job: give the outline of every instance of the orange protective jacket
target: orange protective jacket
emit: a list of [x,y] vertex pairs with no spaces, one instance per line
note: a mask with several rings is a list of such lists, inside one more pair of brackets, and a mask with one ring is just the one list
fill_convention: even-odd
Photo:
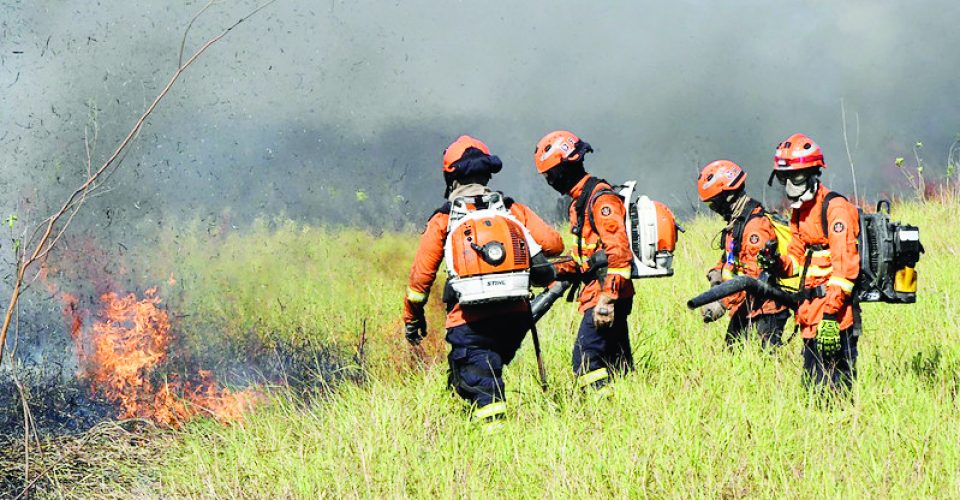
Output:
[[844,198],[835,198],[831,200],[826,212],[826,234],[824,234],[822,216],[824,199],[830,191],[821,184],[813,200],[793,211],[791,221],[793,236],[788,255],[781,257],[781,264],[787,276],[802,275],[807,252],[811,252],[811,259],[804,284],[806,288],[824,286],[825,296],[804,301],[797,310],[796,319],[802,330],[802,338],[815,338],[817,326],[824,315],[835,315],[841,329],[851,328],[854,323],[852,292],[860,271],[860,257],[858,249],[859,215],[855,206]]
[[[598,279],[586,284],[579,297],[579,311],[582,313],[596,305],[601,291],[616,299],[621,297],[628,298],[633,297],[634,291],[631,276],[632,253],[625,225],[626,209],[622,199],[613,193],[596,195],[599,191],[612,189],[607,182],[599,182],[589,195],[594,198],[587,208],[592,210],[595,228],[586,220],[582,225],[582,253],[578,254],[576,246],[571,249],[572,262],[566,262],[556,265],[557,273],[576,273],[579,266],[581,272],[589,270],[588,259],[601,248],[606,253],[608,261],[606,276],[602,283]],[[577,225],[576,200],[583,194],[583,190],[591,176],[588,175],[572,188],[570,194],[574,200],[569,208],[569,217],[572,231]]]
[[[727,281],[738,275],[746,275],[756,278],[760,277],[761,271],[757,258],[769,241],[777,241],[776,233],[771,222],[764,214],[763,207],[758,204],[747,217],[737,255],[733,255],[734,250],[734,236],[733,231],[726,231],[723,243],[723,254],[720,260],[712,269],[720,272],[723,281]],[[748,307],[747,318],[752,318],[762,314],[775,314],[785,310],[785,306],[779,304],[772,300],[759,300],[748,296],[746,292],[740,292],[722,299],[722,302],[732,317],[742,307]]]
[[[403,319],[405,323],[413,322],[422,312],[440,265],[443,259],[449,215],[438,211],[429,220],[420,240],[419,246],[409,276],[407,293],[404,299]],[[541,245],[543,254],[548,257],[560,255],[563,251],[563,242],[560,234],[526,206],[514,201],[509,209],[512,215],[526,227],[536,242]],[[447,314],[445,326],[451,328],[507,312],[528,310],[528,304],[524,302],[508,302],[465,306],[455,305]]]

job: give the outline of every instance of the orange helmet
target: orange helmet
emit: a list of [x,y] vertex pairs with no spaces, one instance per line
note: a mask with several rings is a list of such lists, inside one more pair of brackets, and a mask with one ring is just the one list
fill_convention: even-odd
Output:
[[548,133],[538,143],[535,150],[534,160],[538,172],[542,174],[565,161],[574,161],[581,160],[586,153],[593,151],[589,144],[583,141],[570,131],[559,130]]
[[792,135],[778,145],[774,158],[775,162],[773,167],[774,171],[795,171],[816,168],[826,168],[823,155],[822,150],[813,140],[802,134],[797,133]]
[[697,181],[698,193],[701,201],[705,202],[725,192],[734,191],[741,189],[745,182],[746,174],[740,166],[733,162],[728,160],[718,160],[712,162],[705,166],[699,175]]
[[460,160],[469,148],[474,148],[486,155],[490,155],[490,151],[486,144],[479,140],[467,135],[462,135],[447,147],[443,153],[442,163],[444,172],[452,173],[456,170],[453,164]]
[[[445,197],[450,194],[454,182],[465,177],[473,177],[473,180],[485,184],[491,176],[502,169],[502,161],[496,156],[491,155],[488,146],[481,141],[467,135],[462,135],[445,149],[442,158],[444,180],[447,187]],[[485,177],[487,181],[477,181]]]

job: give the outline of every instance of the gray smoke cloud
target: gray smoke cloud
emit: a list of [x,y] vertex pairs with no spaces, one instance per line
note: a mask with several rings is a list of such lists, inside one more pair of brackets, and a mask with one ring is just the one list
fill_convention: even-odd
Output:
[[[189,71],[145,128],[108,195],[95,200],[83,223],[126,228],[174,217],[241,221],[262,214],[390,228],[421,222],[441,200],[440,152],[462,132],[484,139],[506,164],[492,184],[547,211],[556,197],[532,168],[532,150],[540,136],[558,127],[573,130],[596,148],[587,169],[612,180],[640,179],[644,191],[686,214],[696,205],[694,181],[698,167],[715,158],[733,159],[748,169],[750,189],[761,193],[777,142],[795,131],[807,132],[824,147],[829,165],[827,182],[847,192],[853,186],[841,131],[840,104],[844,100],[861,195],[874,196],[904,189],[893,161],[920,139],[933,176],[960,128],[960,28],[960,3],[953,1],[815,1],[527,2],[329,1],[281,0],[234,31]],[[2,0],[0,4],[0,206],[7,213],[34,206],[45,209],[79,181],[83,168],[83,127],[95,121],[100,129],[96,159],[103,159],[173,72],[184,27],[203,2],[144,0],[136,2],[71,0],[53,2]],[[220,2],[191,29],[187,50],[255,6],[253,1]]]

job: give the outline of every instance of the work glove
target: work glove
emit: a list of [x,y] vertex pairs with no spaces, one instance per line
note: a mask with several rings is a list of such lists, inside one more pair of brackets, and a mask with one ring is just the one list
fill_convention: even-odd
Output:
[[711,286],[715,286],[722,283],[722,274],[720,269],[711,269],[706,275],[707,278]]
[[817,332],[815,340],[817,348],[823,358],[834,356],[840,352],[841,345],[840,328],[835,316],[831,315],[825,315],[817,327]]
[[406,339],[411,345],[416,346],[420,344],[423,339],[427,336],[427,327],[425,317],[421,316],[411,322],[405,323],[405,335]]
[[768,270],[775,269],[780,259],[777,240],[769,240],[757,256],[757,262],[760,268],[764,270]]
[[559,281],[574,282],[579,278],[578,267],[572,258],[568,256],[564,256],[554,260],[551,263],[555,273],[555,280]]
[[709,323],[717,320],[723,317],[726,312],[726,307],[719,301],[715,301],[705,305],[701,309],[701,314],[702,314],[704,323]]
[[601,293],[598,299],[598,301],[593,311],[593,318],[595,327],[601,329],[611,327],[614,321],[614,306],[616,299],[606,293]]

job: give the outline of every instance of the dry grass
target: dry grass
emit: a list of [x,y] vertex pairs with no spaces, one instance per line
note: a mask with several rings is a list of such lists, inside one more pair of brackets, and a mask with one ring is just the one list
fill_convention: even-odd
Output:
[[118,498],[144,497],[157,490],[157,456],[175,443],[173,434],[158,429],[145,421],[133,420],[121,422],[104,422],[82,434],[39,438],[26,443],[21,439],[0,442],[0,496],[7,498],[27,497]]

